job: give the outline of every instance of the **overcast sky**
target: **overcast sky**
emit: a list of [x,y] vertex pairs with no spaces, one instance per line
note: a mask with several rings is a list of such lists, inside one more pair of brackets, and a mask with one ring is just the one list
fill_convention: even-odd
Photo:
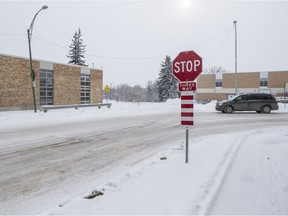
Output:
[[104,68],[104,85],[116,85],[126,83],[130,85],[140,84],[144,87],[148,81],[155,81],[158,77],[161,63],[167,54],[173,59],[182,51],[193,50],[203,58],[203,68],[209,68],[213,66],[220,66],[229,71],[234,72],[235,59],[234,55],[235,45],[235,30],[233,21],[237,19],[238,67],[238,72],[271,71],[288,70],[288,1],[220,1],[166,0],[140,1],[133,0],[95,1],[0,1],[0,53],[25,57],[29,56],[27,36],[27,31],[35,14],[43,5],[47,5],[49,8],[40,12],[34,24],[32,44],[32,58],[67,64],[68,60],[66,56],[74,34],[77,29],[81,28],[83,43],[86,47],[85,59],[90,68]]

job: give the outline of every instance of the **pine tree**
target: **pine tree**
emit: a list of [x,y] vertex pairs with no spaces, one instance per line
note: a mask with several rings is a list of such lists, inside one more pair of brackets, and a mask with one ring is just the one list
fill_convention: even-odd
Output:
[[158,92],[157,85],[157,81],[153,82],[152,81],[148,81],[146,85],[146,102],[159,102]]
[[173,76],[172,71],[172,63],[171,58],[170,56],[166,56],[164,61],[162,62],[161,63],[161,67],[158,80],[157,81],[157,85],[159,97],[160,101],[163,102],[170,98],[175,98],[178,96],[177,89],[177,83],[178,83],[177,79]]
[[77,33],[77,30],[73,36],[72,42],[73,43],[69,46],[70,50],[67,56],[70,60],[68,63],[69,64],[73,64],[81,66],[89,66],[85,64],[84,56],[85,48],[86,46],[82,44],[82,41],[81,36],[82,36],[80,28],[79,28]]

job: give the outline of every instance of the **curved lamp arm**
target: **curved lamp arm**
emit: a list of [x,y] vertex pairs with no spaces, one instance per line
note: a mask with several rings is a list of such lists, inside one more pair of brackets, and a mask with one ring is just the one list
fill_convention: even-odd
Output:
[[27,30],[28,32],[29,37],[32,35],[33,27],[35,20],[37,16],[41,10],[44,10],[48,8],[49,7],[45,5],[43,6],[42,7],[35,15],[30,25],[30,28]]

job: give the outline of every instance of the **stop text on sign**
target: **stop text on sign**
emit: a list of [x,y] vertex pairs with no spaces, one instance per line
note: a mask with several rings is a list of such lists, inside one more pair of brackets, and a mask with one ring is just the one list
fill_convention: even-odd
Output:
[[189,60],[187,61],[175,62],[174,65],[174,72],[177,73],[184,72],[182,73],[187,72],[197,71],[199,66],[201,66],[201,62],[200,60],[196,60],[192,61],[193,60]]

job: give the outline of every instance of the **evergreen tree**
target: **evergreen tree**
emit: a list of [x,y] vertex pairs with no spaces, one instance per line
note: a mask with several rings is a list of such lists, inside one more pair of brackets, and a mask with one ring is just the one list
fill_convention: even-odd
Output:
[[157,85],[157,81],[153,82],[152,81],[148,81],[146,85],[146,102],[159,102],[158,93]]
[[177,85],[178,81],[177,80],[172,73],[172,63],[171,58],[170,56],[166,56],[164,61],[162,62],[161,63],[161,67],[158,80],[157,81],[157,87],[160,101],[163,102],[170,98],[175,98],[178,96],[177,89]]
[[82,36],[80,28],[79,28],[77,33],[77,30],[73,36],[72,42],[73,43],[69,46],[70,50],[67,56],[70,60],[68,63],[69,64],[73,64],[81,66],[89,66],[85,64],[84,56],[85,48],[86,46],[82,44],[82,41],[81,36]]

